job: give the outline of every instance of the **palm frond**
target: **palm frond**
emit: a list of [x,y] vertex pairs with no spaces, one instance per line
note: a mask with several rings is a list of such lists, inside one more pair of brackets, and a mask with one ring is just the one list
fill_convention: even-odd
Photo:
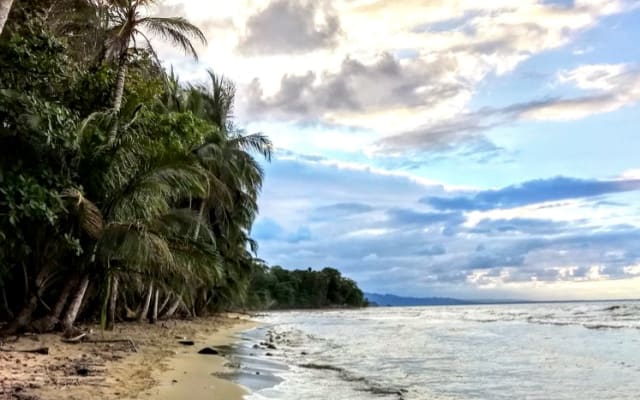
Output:
[[75,188],[68,188],[61,193],[60,197],[64,199],[68,199],[72,200],[71,204],[73,209],[78,217],[79,223],[83,231],[87,233],[91,237],[98,240],[102,235],[104,227],[104,223],[102,214],[96,205],[85,197],[81,191]]
[[235,147],[244,151],[253,151],[258,153],[264,157],[267,161],[271,160],[273,149],[273,145],[270,139],[265,135],[261,133],[253,133],[255,134],[243,135],[245,136],[239,135],[230,139],[228,144],[232,147]]
[[199,41],[203,44],[207,43],[206,37],[200,29],[185,19],[180,17],[147,17],[139,20],[138,25],[145,27],[152,33],[159,36],[164,40],[168,40],[174,45],[183,49],[186,53],[191,54],[194,58],[198,58],[197,52],[191,41],[195,39]]

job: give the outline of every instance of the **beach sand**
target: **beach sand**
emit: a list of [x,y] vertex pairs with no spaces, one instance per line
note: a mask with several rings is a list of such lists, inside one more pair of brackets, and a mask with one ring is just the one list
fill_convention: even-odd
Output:
[[[15,343],[10,337],[1,347],[6,350],[25,350],[46,347],[50,350],[48,355],[0,351],[0,399],[45,400],[82,400],[90,398],[109,399],[218,399],[239,400],[246,391],[241,387],[214,375],[227,372],[225,357],[215,355],[201,355],[197,353],[202,347],[228,345],[236,341],[235,334],[254,327],[255,323],[244,316],[230,315],[187,321],[166,321],[153,325],[146,323],[125,323],[117,325],[113,332],[100,332],[99,327],[86,327],[95,329],[90,338],[97,340],[131,339],[138,350],[134,353],[129,342],[65,344],[61,340],[61,336],[48,334],[20,337]],[[195,341],[194,346],[185,346],[178,343],[179,336]]]

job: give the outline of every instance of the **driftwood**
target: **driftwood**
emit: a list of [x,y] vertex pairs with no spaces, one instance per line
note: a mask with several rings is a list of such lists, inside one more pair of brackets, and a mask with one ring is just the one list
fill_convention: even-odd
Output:
[[86,332],[71,338],[65,338],[61,340],[65,343],[77,343],[83,340],[89,334]]
[[5,352],[12,352],[31,353],[47,355],[49,354],[49,348],[47,347],[41,347],[39,348],[23,350],[11,349],[0,348],[0,351]]

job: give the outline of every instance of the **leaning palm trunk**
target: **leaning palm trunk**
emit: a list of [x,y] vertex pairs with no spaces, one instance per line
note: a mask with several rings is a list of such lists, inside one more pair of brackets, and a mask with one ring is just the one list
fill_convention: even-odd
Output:
[[65,285],[56,303],[50,313],[44,317],[36,321],[32,324],[35,330],[41,333],[53,331],[59,321],[68,299],[72,291],[78,283],[78,279],[70,279]]
[[112,107],[114,112],[117,114],[120,112],[122,105],[124,90],[125,83],[127,71],[127,58],[125,53],[120,58],[119,62],[115,88]]
[[119,280],[117,276],[113,276],[111,279],[111,289],[109,295],[109,307],[108,311],[106,329],[109,330],[113,330],[115,323],[117,303]]
[[115,116],[115,119],[112,124],[110,131],[110,136],[113,140],[119,128],[119,115],[122,105],[127,69],[127,58],[125,53],[120,58],[118,68],[115,91],[114,93],[112,109]]
[[0,33],[2,33],[4,27],[9,15],[12,6],[13,0],[0,0]]
[[158,315],[160,319],[160,317],[164,311],[168,304],[171,299],[172,295],[171,293],[167,293],[167,294],[162,303],[159,307],[158,310]]
[[4,286],[1,288],[2,302],[2,308],[4,309],[4,313],[5,313],[9,320],[13,320],[14,316],[9,304],[7,297],[6,290]]
[[182,302],[182,294],[178,295],[174,301],[169,307],[166,312],[162,315],[161,319],[168,319],[172,317],[176,312],[180,306]]
[[157,322],[158,316],[158,305],[159,295],[159,291],[157,288],[155,291],[154,298],[153,302],[154,301],[151,319],[150,320],[151,323],[154,324]]
[[143,306],[143,307],[140,313],[137,318],[138,322],[142,322],[147,316],[148,315],[151,302],[151,300],[153,293],[153,285],[152,281],[149,285]]
[[89,285],[89,276],[85,275],[81,280],[76,292],[73,297],[63,320],[63,327],[65,331],[71,331],[79,313],[85,295]]
[[27,294],[27,301],[16,317],[14,321],[9,325],[5,331],[5,333],[14,333],[25,328],[30,325],[33,320],[33,315],[37,308],[39,300],[43,294],[45,289],[45,282],[48,276],[48,268],[43,267],[36,277],[32,291]]

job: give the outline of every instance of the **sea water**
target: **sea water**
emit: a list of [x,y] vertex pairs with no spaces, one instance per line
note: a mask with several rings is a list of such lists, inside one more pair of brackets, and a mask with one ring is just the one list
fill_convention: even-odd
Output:
[[614,302],[610,303],[575,303],[388,308],[371,308],[359,310],[276,312],[259,318],[265,325],[251,333],[256,342],[265,334],[278,338],[276,349],[261,352],[258,357],[276,366],[263,373],[273,374],[272,384],[255,386],[248,400],[269,399],[338,399],[521,400],[541,400],[566,399],[605,400],[640,399],[640,302]]

